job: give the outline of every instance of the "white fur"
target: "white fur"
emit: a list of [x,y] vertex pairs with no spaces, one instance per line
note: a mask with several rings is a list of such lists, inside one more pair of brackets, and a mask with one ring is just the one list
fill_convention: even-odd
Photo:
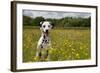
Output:
[[[40,21],[41,26],[40,29],[45,32],[47,31],[45,30],[50,30],[52,27],[53,26],[49,23],[51,22],[45,21],[41,24],[41,23]],[[43,27],[44,25],[45,27],[46,28]],[[51,27],[48,27],[49,26]]]
[[[39,51],[40,53],[41,51],[50,49],[51,45],[50,37],[49,36],[49,32],[52,27],[51,23],[47,21],[43,21],[45,22],[40,22],[41,27],[40,28],[40,29],[42,33],[37,45],[37,51],[36,55],[38,56],[39,55]],[[46,32],[46,30],[47,30],[47,31]]]

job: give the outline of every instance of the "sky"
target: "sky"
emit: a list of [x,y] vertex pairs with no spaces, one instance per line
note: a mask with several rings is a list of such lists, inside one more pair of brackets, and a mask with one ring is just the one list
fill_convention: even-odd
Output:
[[76,12],[65,12],[51,11],[43,11],[29,10],[23,10],[23,15],[28,16],[34,18],[42,16],[42,17],[47,18],[53,18],[58,19],[66,17],[76,17],[87,18],[91,16],[91,13],[86,13],[80,12],[82,13]]

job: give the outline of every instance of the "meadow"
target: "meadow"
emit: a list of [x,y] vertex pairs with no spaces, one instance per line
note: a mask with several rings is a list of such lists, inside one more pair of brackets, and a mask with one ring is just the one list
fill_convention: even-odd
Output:
[[[84,29],[80,28],[81,29],[77,28],[54,28],[54,29],[50,31],[50,35],[51,39],[52,49],[50,51],[50,61],[63,61],[67,60],[65,61],[70,60],[81,60],[90,59],[91,57],[91,37],[90,35],[91,33],[89,28]],[[37,62],[37,60],[35,58],[37,43],[41,35],[41,30],[40,32],[39,28],[34,28],[30,27],[32,28],[25,27],[23,30],[23,62]]]

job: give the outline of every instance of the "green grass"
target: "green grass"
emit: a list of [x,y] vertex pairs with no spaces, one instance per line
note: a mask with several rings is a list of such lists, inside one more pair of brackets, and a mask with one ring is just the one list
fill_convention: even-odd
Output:
[[[52,50],[50,50],[50,54],[51,58],[50,61],[57,61],[72,60],[81,60],[90,59],[91,57],[91,51],[90,53],[91,49],[90,44],[91,44],[90,37],[91,39],[90,34],[90,29],[73,29],[75,28],[69,29],[70,28],[66,29],[68,28],[64,29],[60,29],[56,28],[52,30],[51,30],[50,34],[52,47]],[[24,28],[23,31],[23,62],[36,62],[37,60],[35,58],[36,49],[38,40],[39,40],[41,34],[41,30],[40,32],[39,28],[34,29],[32,28]]]

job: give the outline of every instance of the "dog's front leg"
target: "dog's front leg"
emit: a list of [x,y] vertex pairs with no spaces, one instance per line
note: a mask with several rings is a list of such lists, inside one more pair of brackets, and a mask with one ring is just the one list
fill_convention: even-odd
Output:
[[39,47],[37,47],[36,52],[36,60],[39,61],[41,60],[42,56],[42,49]]
[[45,55],[45,57],[46,61],[50,61],[50,56],[51,44],[49,44],[48,47],[45,52],[46,52]]

